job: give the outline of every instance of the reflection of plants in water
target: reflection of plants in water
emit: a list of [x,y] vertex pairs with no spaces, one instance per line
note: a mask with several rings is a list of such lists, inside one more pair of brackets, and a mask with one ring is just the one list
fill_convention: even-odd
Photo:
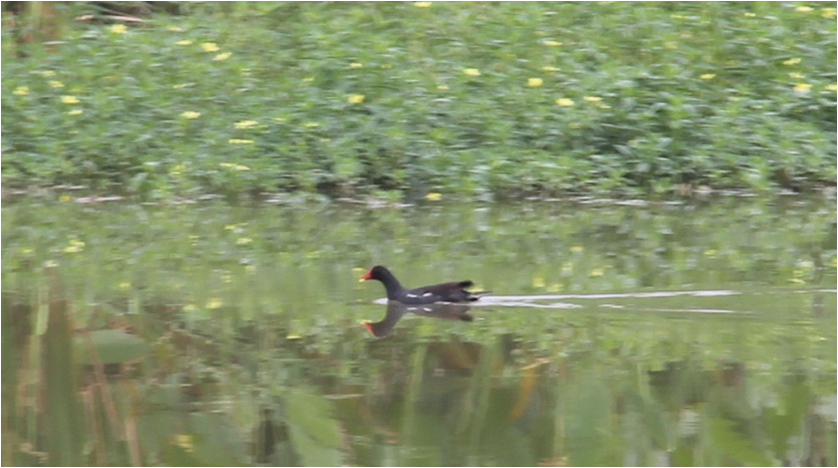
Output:
[[[610,321],[597,325],[604,317],[565,318],[564,326],[544,329],[545,337],[532,340],[519,333],[497,333],[491,319],[468,324],[467,331],[486,326],[488,334],[458,335],[457,323],[417,318],[400,324],[400,331],[383,340],[358,339],[357,325],[323,331],[338,338],[326,347],[319,343],[324,336],[292,334],[281,317],[267,317],[259,323],[244,321],[226,331],[212,320],[202,318],[187,325],[186,313],[144,310],[145,318],[128,327],[132,334],[113,330],[73,337],[67,303],[55,299],[48,304],[47,329],[42,339],[20,333],[21,328],[4,321],[5,339],[24,352],[4,353],[5,357],[33,355],[27,346],[43,346],[46,360],[3,375],[16,380],[43,374],[46,381],[27,381],[33,395],[45,390],[45,399],[30,400],[20,393],[4,394],[4,418],[13,417],[4,435],[20,442],[21,450],[10,452],[6,461],[56,463],[119,462],[137,464],[206,464],[213,461],[311,465],[372,464],[381,458],[375,446],[409,445],[398,464],[455,464],[480,454],[484,460],[533,464],[564,460],[570,464],[618,464],[624,457],[621,447],[627,442],[642,465],[653,462],[666,447],[675,447],[671,460],[694,465],[690,454],[700,447],[702,459],[725,465],[725,460],[761,465],[785,453],[780,445],[767,452],[757,449],[771,440],[788,441],[807,428],[819,426],[822,414],[809,414],[816,403],[811,380],[801,372],[820,374],[810,365],[775,375],[799,375],[781,383],[744,364],[762,354],[760,323],[744,333],[756,354],[741,354],[742,360],[701,361],[697,350],[721,349],[720,357],[730,352],[729,341],[718,340],[720,321],[677,322],[641,316],[632,316],[632,322]],[[134,347],[133,333],[158,329],[141,367],[125,364],[113,368],[95,363],[74,379],[73,357],[85,352],[87,337],[104,340],[103,347],[121,340]],[[778,389],[782,405],[751,401],[751,394],[765,388]],[[804,456],[829,459],[831,455],[817,448],[826,435],[822,429]],[[33,312],[10,306],[6,295],[3,310],[13,310],[26,329]],[[441,325],[441,335],[417,332],[427,325]],[[726,319],[728,327],[742,327],[742,321]],[[32,417],[37,413],[50,415],[45,421]]]
[[[117,330],[90,331],[82,330],[75,332],[70,303],[64,297],[64,291],[55,267],[46,271],[49,285],[38,294],[43,302],[37,307],[19,303],[20,299],[4,291],[3,304],[4,377],[3,382],[4,438],[15,441],[10,450],[4,450],[4,463],[63,465],[107,464],[109,460],[123,460],[119,464],[138,463],[140,459],[136,447],[136,415],[118,409],[113,386],[106,372],[126,372],[119,367],[144,356],[148,348],[142,340]],[[89,443],[95,449],[89,453],[82,451]]]
[[[679,289],[727,288],[731,283],[804,287],[828,283],[834,276],[835,244],[824,244],[835,228],[819,214],[816,204],[808,208],[775,206],[771,203],[742,204],[728,199],[709,206],[599,206],[586,208],[571,204],[537,204],[521,210],[498,206],[475,212],[474,207],[416,211],[305,209],[230,210],[223,206],[141,208],[125,206],[97,209],[68,203],[57,206],[14,205],[4,208],[4,233],[2,273],[13,285],[37,282],[35,267],[52,261],[61,264],[71,297],[93,297],[99,303],[129,298],[129,307],[150,300],[166,303],[191,304],[202,312],[209,303],[237,302],[252,315],[260,313],[256,304],[238,298],[265,297],[284,302],[268,306],[284,311],[301,301],[358,297],[351,269],[379,257],[410,275],[405,281],[422,284],[439,279],[435,272],[450,271],[479,281],[486,289],[504,285],[496,294],[601,292],[642,288]],[[315,294],[325,289],[331,293],[329,298]]]
[[[774,462],[803,431],[817,432],[824,419],[817,403],[834,382],[834,295],[787,294],[783,286],[802,288],[834,277],[834,245],[821,242],[830,230],[816,210],[723,202],[705,207],[533,206],[403,211],[258,209],[215,206],[143,208],[123,206],[105,208],[4,206],[3,281],[4,407],[4,460],[12,464],[243,464],[255,459],[277,464],[379,464],[394,457],[401,464],[493,464],[500,460],[571,464],[621,462],[631,447],[631,457],[652,464],[663,450],[681,464],[693,464],[692,452],[717,464]],[[383,256],[393,259],[416,285],[456,271],[504,294],[540,293],[561,283],[562,293],[590,297],[592,292],[733,289],[737,295],[712,297],[685,294],[631,299],[565,299],[579,307],[567,310],[506,309],[470,311],[473,323],[405,317],[386,340],[371,340],[356,321],[379,316],[382,308],[366,305],[374,296],[357,289],[352,267]],[[49,276],[39,267],[49,261],[66,284],[63,292],[50,294]],[[102,366],[77,367],[70,360],[88,359],[88,338],[101,353]],[[749,313],[718,315],[661,312],[700,308]],[[129,352],[139,339],[143,344],[139,359]],[[823,262],[807,267],[813,249]],[[394,455],[389,445],[406,447]]]
[[[4,366],[4,439],[15,442],[13,450],[4,451],[4,462],[15,464],[82,465],[132,464],[203,465],[217,463],[236,465],[248,462],[248,450],[240,424],[254,424],[254,436],[258,434],[257,424],[272,424],[291,435],[284,442],[279,436],[270,450],[254,441],[252,447],[257,458],[273,452],[281,460],[321,466],[342,464],[342,441],[337,423],[331,416],[330,402],[304,388],[305,380],[293,382],[290,374],[261,384],[265,391],[241,391],[242,400],[231,402],[244,416],[262,406],[279,408],[274,414],[262,409],[261,417],[233,418],[227,400],[237,394],[231,390],[246,369],[242,365],[255,349],[247,346],[238,351],[201,333],[213,327],[187,330],[174,324],[154,323],[154,316],[171,316],[171,310],[144,311],[150,319],[113,324],[134,329],[129,333],[117,329],[75,330],[71,310],[78,307],[62,298],[64,294],[56,269],[48,270],[49,283],[41,295],[45,302],[34,308],[20,304],[20,297],[3,293]],[[145,326],[169,328],[149,347],[144,340],[134,335]],[[45,320],[45,330],[40,336],[34,333],[37,320]],[[304,361],[298,360],[290,369],[301,367]],[[147,368],[135,367],[142,360]],[[207,405],[218,409],[207,412]]]

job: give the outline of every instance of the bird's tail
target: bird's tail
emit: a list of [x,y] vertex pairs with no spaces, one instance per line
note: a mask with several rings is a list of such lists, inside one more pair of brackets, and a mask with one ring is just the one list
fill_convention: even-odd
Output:
[[484,296],[492,293],[492,291],[490,290],[486,290],[484,291],[470,292],[469,301],[476,301],[480,299],[480,298]]

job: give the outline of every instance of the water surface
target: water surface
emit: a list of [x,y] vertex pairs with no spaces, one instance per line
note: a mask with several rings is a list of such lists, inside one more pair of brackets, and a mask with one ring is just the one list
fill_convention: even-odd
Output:
[[[240,206],[210,203],[175,206],[69,203],[44,205],[27,202],[3,206],[3,460],[5,464],[288,465],[834,465],[836,461],[836,259],[834,202],[789,199],[720,199],[701,204],[540,202],[512,205],[429,205],[401,208],[348,206]],[[380,283],[357,281],[374,264],[388,265],[406,286],[469,278],[495,293],[467,309],[388,310]],[[377,338],[359,322],[382,323]]]

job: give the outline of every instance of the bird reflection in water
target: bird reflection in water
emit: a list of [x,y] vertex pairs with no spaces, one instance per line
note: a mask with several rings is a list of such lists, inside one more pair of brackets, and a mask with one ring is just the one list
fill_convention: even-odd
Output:
[[376,337],[381,338],[390,335],[398,322],[408,313],[412,313],[420,316],[450,320],[470,322],[474,320],[473,316],[467,313],[471,307],[466,305],[449,303],[438,303],[422,305],[406,305],[396,301],[388,301],[385,318],[377,322],[363,321],[360,323],[366,328]]

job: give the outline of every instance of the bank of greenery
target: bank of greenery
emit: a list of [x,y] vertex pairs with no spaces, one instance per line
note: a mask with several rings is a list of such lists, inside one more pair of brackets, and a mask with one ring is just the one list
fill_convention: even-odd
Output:
[[94,192],[163,199],[211,194],[247,196],[284,191],[358,197],[370,194],[412,198],[435,194],[486,199],[574,192],[664,195],[699,186],[765,191],[782,189],[807,190],[836,183],[836,12],[833,3],[414,3],[287,3],[238,5],[231,11],[204,3],[185,16],[151,15],[141,24],[73,23],[57,44],[21,44],[18,29],[3,26],[2,103],[3,186],[9,189],[82,185]]

